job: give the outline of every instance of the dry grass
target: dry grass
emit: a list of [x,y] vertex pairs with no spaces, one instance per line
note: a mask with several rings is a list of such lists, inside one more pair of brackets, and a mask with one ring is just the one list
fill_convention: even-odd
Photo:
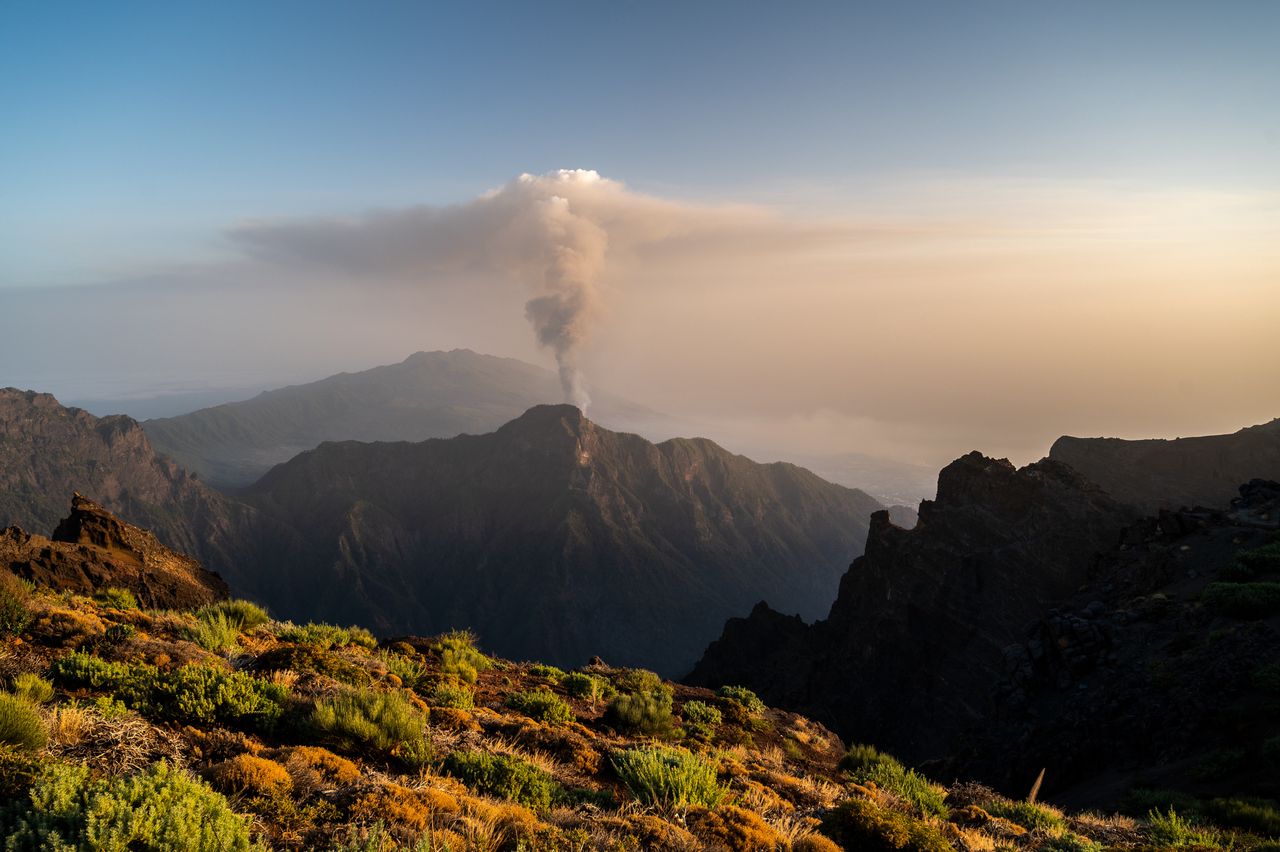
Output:
[[94,714],[85,708],[71,703],[51,708],[45,715],[50,737],[50,745],[54,748],[72,748],[82,743],[94,725]]

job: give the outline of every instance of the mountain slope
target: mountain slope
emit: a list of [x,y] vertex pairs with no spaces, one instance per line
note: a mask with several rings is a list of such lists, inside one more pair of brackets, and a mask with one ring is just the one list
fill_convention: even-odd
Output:
[[1164,440],[1127,440],[1111,438],[1091,438],[1061,437],[1052,446],[1049,457],[1070,465],[1120,500],[1142,508],[1145,512],[1198,506],[1225,509],[1235,495],[1240,484],[1254,478],[1280,479],[1280,418],[1265,424],[1242,429],[1232,434]]
[[885,511],[873,515],[865,553],[848,568],[828,618],[809,627],[759,606],[745,619],[731,619],[687,679],[698,686],[743,683],[779,705],[805,710],[841,734],[895,750],[914,762],[948,756],[958,734],[988,714],[990,697],[1004,670],[1003,648],[1021,637],[1026,626],[1087,579],[1093,552],[1108,546],[1135,515],[1063,464],[1046,460],[1022,469],[971,452],[940,472],[937,499],[921,503],[918,525],[910,531],[892,526]]
[[[563,398],[558,376],[548,370],[513,359],[478,354],[465,349],[447,352],[418,352],[402,362],[355,373],[342,373],[316,382],[265,392],[247,401],[220,405],[180,416],[146,421],[143,425],[155,448],[218,487],[240,487],[250,484],[275,465],[327,441],[419,441],[429,438],[490,432],[532,406]],[[600,394],[593,412],[604,419],[644,413],[640,407]]]
[[327,443],[274,469],[244,494],[245,499],[296,531],[288,572],[291,595],[272,603],[283,613],[367,623],[382,631],[424,632],[471,626],[498,652],[572,665],[596,653],[616,662],[674,672],[688,667],[728,615],[765,596],[784,609],[815,617],[832,597],[849,552],[861,549],[869,513],[881,506],[861,492],[828,483],[787,463],[760,465],[701,439],[654,443],[596,426],[572,406],[538,406],[492,434],[410,443]]

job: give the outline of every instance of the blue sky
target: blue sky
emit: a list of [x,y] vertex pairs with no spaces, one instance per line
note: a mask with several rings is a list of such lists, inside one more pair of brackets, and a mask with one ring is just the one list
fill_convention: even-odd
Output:
[[824,188],[879,186],[922,175],[1121,180],[1143,186],[1270,190],[1280,183],[1280,3],[1085,2],[703,3],[414,3],[246,2],[84,3],[7,1],[0,10],[0,287],[93,282],[217,255],[223,228],[248,218],[357,212],[371,207],[462,201],[517,174],[566,167],[591,167],[641,190],[694,199],[747,199],[804,205],[806,193]]

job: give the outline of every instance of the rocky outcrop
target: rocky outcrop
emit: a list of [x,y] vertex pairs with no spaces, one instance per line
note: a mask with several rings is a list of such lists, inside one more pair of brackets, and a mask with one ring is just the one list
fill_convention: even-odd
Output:
[[292,530],[296,551],[272,572],[289,577],[290,595],[267,599],[279,613],[369,624],[382,631],[428,633],[469,626],[497,653],[573,666],[597,653],[610,662],[678,673],[687,669],[730,614],[766,597],[788,611],[816,617],[834,596],[848,553],[860,551],[869,514],[881,506],[864,493],[826,482],[793,464],[758,464],[701,439],[653,442],[598,427],[572,406],[537,406],[492,434],[413,443],[328,443],[274,469],[243,496]]
[[162,545],[152,533],[123,522],[92,501],[78,494],[73,497],[70,515],[61,521],[51,538],[31,534],[12,526],[0,532],[0,566],[27,580],[61,590],[90,594],[112,587],[130,590],[144,607],[178,609],[195,608],[226,597],[229,589],[222,579],[193,560]]
[[1049,458],[1068,464],[1101,486],[1119,500],[1141,508],[1145,513],[1199,506],[1226,509],[1240,484],[1256,478],[1280,480],[1280,418],[1265,424],[1242,429],[1234,434],[1164,440],[1126,440],[1111,438],[1091,438],[1061,437],[1051,447]]
[[758,607],[747,619],[729,621],[720,640],[710,646],[687,680],[698,685],[744,684],[775,703],[809,713],[849,739],[876,743],[916,763],[950,756],[960,733],[987,717],[1004,670],[1004,650],[1034,620],[1089,579],[1094,553],[1110,546],[1134,514],[1063,464],[1048,460],[1020,469],[974,452],[954,462],[940,473],[937,500],[922,502],[916,527],[910,531],[893,526],[886,511],[873,514],[865,554],[849,566],[828,618],[805,629],[780,621],[776,613]]

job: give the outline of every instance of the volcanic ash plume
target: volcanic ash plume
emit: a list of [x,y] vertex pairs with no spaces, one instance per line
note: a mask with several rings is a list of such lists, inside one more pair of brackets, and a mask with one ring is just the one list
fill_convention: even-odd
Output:
[[[537,230],[544,241],[541,262],[532,282],[537,294],[526,303],[525,312],[534,329],[539,344],[551,349],[555,354],[566,401],[586,411],[590,401],[577,362],[579,349],[585,339],[598,298],[597,281],[604,262],[608,238],[602,227],[573,211],[569,198],[553,194],[536,202]],[[559,183],[595,182],[601,180],[595,172],[567,170],[540,177],[522,175],[518,183],[537,192]]]

